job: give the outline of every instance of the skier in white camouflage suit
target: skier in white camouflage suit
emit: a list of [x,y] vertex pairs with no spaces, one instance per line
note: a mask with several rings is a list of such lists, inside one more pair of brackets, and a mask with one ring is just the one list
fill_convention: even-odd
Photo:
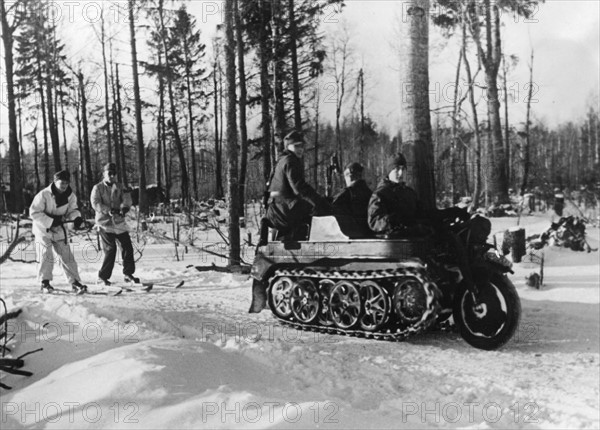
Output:
[[77,198],[70,186],[70,173],[65,170],[55,173],[53,183],[39,192],[34,198],[30,208],[30,215],[33,221],[33,233],[35,237],[38,275],[38,281],[41,281],[41,288],[43,292],[51,292],[55,289],[49,284],[53,277],[53,268],[54,264],[53,249],[56,254],[64,271],[66,277],[75,292],[80,293],[88,289],[82,284],[77,264],[69,246],[67,230],[64,225],[65,221],[72,220],[76,229],[80,228],[84,221],[78,209]]

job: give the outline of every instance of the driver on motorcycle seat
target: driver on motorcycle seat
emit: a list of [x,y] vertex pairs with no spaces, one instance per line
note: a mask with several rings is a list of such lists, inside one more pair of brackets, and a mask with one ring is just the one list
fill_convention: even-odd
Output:
[[441,210],[437,209],[427,213],[423,209],[415,190],[405,184],[402,180],[407,164],[406,159],[403,154],[399,153],[390,159],[386,167],[387,176],[379,183],[370,200],[368,210],[368,219],[369,227],[376,233],[380,235],[409,237],[426,235],[444,228],[445,224],[458,218],[464,221],[469,220],[469,215],[466,210],[457,207],[453,207]]
[[407,165],[406,160],[403,154],[399,153],[390,159],[386,167],[387,176],[380,182],[370,198],[368,209],[368,225],[375,233],[385,235],[397,235],[409,236],[423,232],[417,222],[418,216],[422,211],[416,192],[401,180]]

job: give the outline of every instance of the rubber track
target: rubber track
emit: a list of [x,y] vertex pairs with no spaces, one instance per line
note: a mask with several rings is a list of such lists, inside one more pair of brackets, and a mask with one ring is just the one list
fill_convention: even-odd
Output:
[[386,279],[410,277],[417,278],[422,284],[427,295],[428,308],[423,318],[417,323],[404,329],[397,328],[393,331],[388,329],[384,332],[372,332],[353,329],[347,330],[332,326],[324,326],[312,324],[304,324],[291,320],[283,319],[273,312],[273,316],[284,325],[307,331],[350,336],[387,341],[402,341],[409,337],[427,330],[435,321],[439,310],[439,306],[436,296],[438,292],[437,286],[431,281],[427,275],[425,267],[419,264],[415,264],[396,269],[365,271],[320,271],[312,269],[302,270],[278,270],[269,281],[269,293],[274,280],[279,277],[330,279],[356,281],[379,279]]

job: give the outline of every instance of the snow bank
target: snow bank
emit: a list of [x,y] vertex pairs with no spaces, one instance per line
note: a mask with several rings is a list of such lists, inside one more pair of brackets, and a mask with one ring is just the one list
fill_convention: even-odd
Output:
[[[35,372],[31,378],[3,374],[2,381],[15,389],[1,394],[1,428],[478,428],[598,428],[600,380],[600,314],[598,253],[584,253],[556,248],[545,248],[544,288],[536,290],[526,286],[524,278],[540,266],[529,262],[516,264],[512,278],[522,299],[523,317],[516,335],[501,351],[485,352],[470,347],[454,332],[431,332],[399,344],[297,331],[281,326],[268,313],[248,314],[251,283],[247,276],[195,271],[189,264],[209,264],[217,259],[195,262],[188,255],[180,262],[170,252],[161,252],[158,247],[138,263],[138,273],[145,279],[186,280],[182,289],[157,288],[150,293],[115,296],[40,296],[33,264],[5,263],[1,272],[2,296],[11,308],[23,308],[23,313],[11,323],[13,357],[41,347],[45,350],[26,356],[26,369]],[[541,232],[550,224],[547,218],[534,216],[520,219],[528,235]],[[83,279],[94,279],[98,262],[80,262]],[[494,232],[501,232],[515,224],[516,218],[492,219]],[[587,228],[590,245],[598,247],[598,229]],[[57,268],[55,285],[66,286]]]

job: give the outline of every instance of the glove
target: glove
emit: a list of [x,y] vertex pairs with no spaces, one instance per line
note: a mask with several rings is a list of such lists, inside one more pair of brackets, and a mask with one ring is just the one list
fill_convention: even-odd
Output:
[[121,215],[121,210],[119,209],[111,209],[110,212],[111,215]]
[[62,216],[58,215],[59,216],[52,216],[53,220],[52,224],[50,228],[58,227],[58,226],[62,225]]
[[124,207],[122,208],[121,209],[121,214],[123,217],[129,212],[130,208],[128,207]]
[[83,218],[79,216],[74,219],[74,225],[75,229],[80,229],[84,222]]
[[438,211],[438,216],[442,221],[453,222],[458,218],[460,221],[464,221],[468,220],[470,216],[468,212],[464,209],[457,207],[452,207]]

